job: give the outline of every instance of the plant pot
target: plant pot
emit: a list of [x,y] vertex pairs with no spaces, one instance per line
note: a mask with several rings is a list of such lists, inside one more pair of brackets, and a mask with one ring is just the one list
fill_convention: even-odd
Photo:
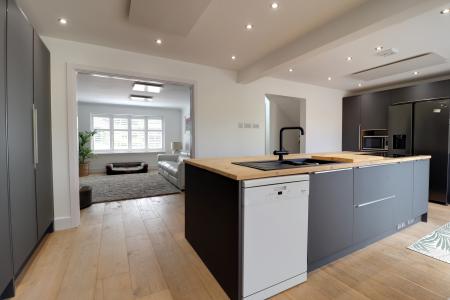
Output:
[[89,175],[89,163],[80,163],[79,166],[79,177],[84,177]]

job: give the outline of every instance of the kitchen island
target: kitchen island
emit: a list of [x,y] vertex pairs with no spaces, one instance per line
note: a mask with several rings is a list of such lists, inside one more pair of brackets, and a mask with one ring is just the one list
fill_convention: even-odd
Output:
[[[264,171],[235,164],[245,162],[277,160],[275,156],[210,159],[195,159],[186,161],[186,207],[185,211],[186,227],[185,233],[187,239],[231,299],[262,299],[286,289],[305,280],[308,272],[359,249],[415,223],[427,219],[428,204],[429,156],[417,156],[397,158],[388,158],[346,152],[342,153],[287,155],[285,160],[313,159],[335,162],[316,165],[306,165],[284,169]],[[303,263],[305,271],[296,273],[289,268],[297,267],[301,270]],[[277,273],[281,279],[277,281]]]

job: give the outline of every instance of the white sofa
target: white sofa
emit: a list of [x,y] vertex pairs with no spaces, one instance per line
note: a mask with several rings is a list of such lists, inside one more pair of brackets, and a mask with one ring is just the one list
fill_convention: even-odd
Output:
[[181,190],[184,190],[185,186],[185,167],[184,160],[190,158],[190,154],[185,152],[181,152],[180,154],[159,154],[157,158],[158,160],[158,170],[161,175]]

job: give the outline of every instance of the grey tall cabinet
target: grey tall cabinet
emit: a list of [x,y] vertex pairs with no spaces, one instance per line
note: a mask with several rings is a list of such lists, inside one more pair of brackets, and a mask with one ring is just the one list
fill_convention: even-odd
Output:
[[0,298],[14,296],[14,279],[18,276],[45,233],[53,231],[53,204],[50,107],[50,54],[14,0],[0,0],[0,38],[2,42],[0,49],[0,203],[0,239]]
[[[5,71],[6,55],[4,44],[3,42],[0,48],[0,269],[0,293],[8,289],[8,286],[11,285],[13,275],[12,254],[10,228],[10,212],[8,194],[8,178],[7,157],[6,106],[6,83],[5,79],[6,73]],[[6,35],[6,1],[2,0],[0,3],[0,40],[5,41]]]

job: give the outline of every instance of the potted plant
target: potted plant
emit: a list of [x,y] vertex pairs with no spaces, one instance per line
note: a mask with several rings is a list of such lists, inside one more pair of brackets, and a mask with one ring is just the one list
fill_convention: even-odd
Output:
[[94,131],[89,131],[79,132],[79,176],[81,177],[90,175],[89,174],[89,166],[88,159],[93,157],[93,155],[92,151],[90,147],[91,139],[96,133],[95,129]]

